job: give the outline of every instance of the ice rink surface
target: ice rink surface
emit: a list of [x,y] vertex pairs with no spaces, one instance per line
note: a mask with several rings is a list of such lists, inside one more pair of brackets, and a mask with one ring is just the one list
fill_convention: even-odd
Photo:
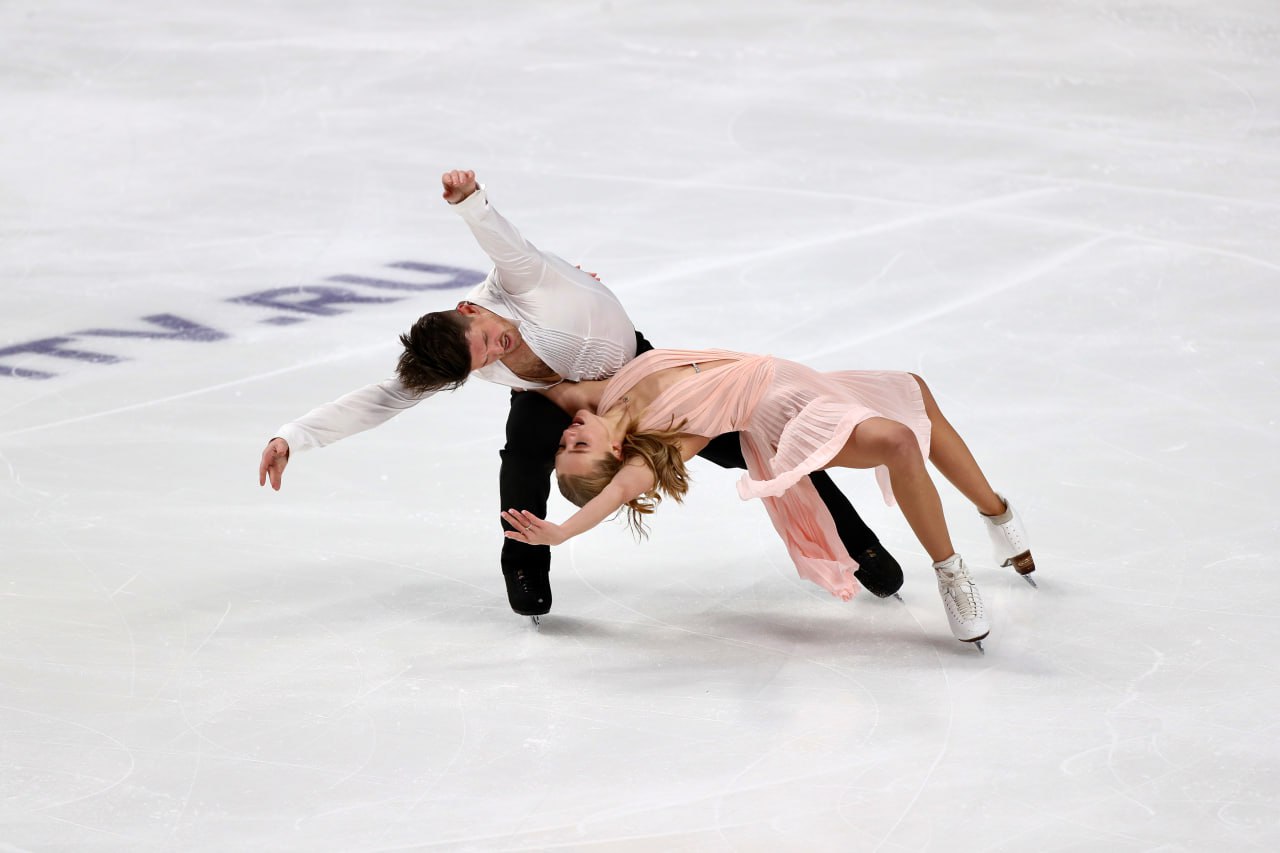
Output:
[[[1273,0],[1038,2],[435,2],[167,4],[8,0],[0,6],[0,734],[0,851],[19,851],[1144,851],[1275,850],[1280,843],[1280,577],[1277,573],[1280,386],[1280,8]],[[686,507],[663,507],[641,546],[616,522],[556,551],[553,610],[539,631],[509,611],[498,569],[497,469],[506,390],[481,383],[429,401],[381,428],[293,458],[280,493],[257,486],[258,453],[280,423],[391,372],[399,334],[422,312],[452,306],[489,264],[439,195],[441,171],[475,168],[497,207],[537,244],[600,273],[655,344],[768,352],[828,369],[889,368],[921,372],[998,487],[1017,500],[1034,539],[1039,590],[994,565],[981,523],[952,488],[940,485],[955,539],[984,592],[994,625],[985,657],[951,639],[925,554],[865,471],[836,477],[906,570],[905,603],[862,595],[845,604],[797,577],[761,506],[737,500],[733,474],[699,463]]]

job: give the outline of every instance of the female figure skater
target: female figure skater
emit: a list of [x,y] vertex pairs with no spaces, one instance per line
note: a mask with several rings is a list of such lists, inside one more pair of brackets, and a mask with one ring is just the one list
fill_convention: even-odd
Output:
[[906,372],[854,371],[823,373],[784,359],[725,351],[654,350],[635,359],[607,381],[567,383],[542,391],[575,418],[563,434],[556,465],[561,492],[581,509],[560,526],[513,507],[501,514],[515,529],[505,536],[532,544],[556,545],[591,528],[626,506],[630,524],[643,534],[642,515],[651,514],[664,493],[679,502],[689,487],[684,465],[715,435],[738,431],[749,471],[737,485],[742,499],[761,498],[801,575],[846,600],[855,592],[854,563],[845,551],[806,474],[827,467],[874,468],[887,504],[897,503],[933,563],[941,596],[956,639],[979,644],[990,632],[980,593],[952,545],[937,492],[924,463],[926,458],[973,504],[986,521],[999,560],[1026,576],[1035,569],[1020,519],[1008,502],[993,490],[962,439],[943,416],[923,379]]

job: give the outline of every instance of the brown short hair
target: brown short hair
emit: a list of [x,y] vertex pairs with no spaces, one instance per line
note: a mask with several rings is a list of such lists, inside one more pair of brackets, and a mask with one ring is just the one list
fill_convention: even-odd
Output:
[[423,315],[400,340],[404,347],[396,368],[398,378],[407,388],[420,393],[456,389],[464,384],[471,372],[471,353],[466,337],[469,321],[462,313],[455,310],[433,312]]

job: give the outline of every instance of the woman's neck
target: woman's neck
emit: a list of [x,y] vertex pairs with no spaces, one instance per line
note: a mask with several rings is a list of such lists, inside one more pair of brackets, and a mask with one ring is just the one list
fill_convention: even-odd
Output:
[[632,414],[629,407],[625,402],[612,407],[608,412],[600,416],[608,430],[611,442],[621,444],[627,434],[629,426],[632,420]]

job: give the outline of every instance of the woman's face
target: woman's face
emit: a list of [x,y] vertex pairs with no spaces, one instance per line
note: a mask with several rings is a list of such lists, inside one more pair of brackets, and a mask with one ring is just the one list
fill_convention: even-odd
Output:
[[571,476],[585,475],[592,471],[599,460],[611,454],[617,459],[622,460],[621,448],[611,440],[607,424],[598,416],[586,410],[580,410],[574,417],[572,424],[563,432],[556,456],[556,473]]

